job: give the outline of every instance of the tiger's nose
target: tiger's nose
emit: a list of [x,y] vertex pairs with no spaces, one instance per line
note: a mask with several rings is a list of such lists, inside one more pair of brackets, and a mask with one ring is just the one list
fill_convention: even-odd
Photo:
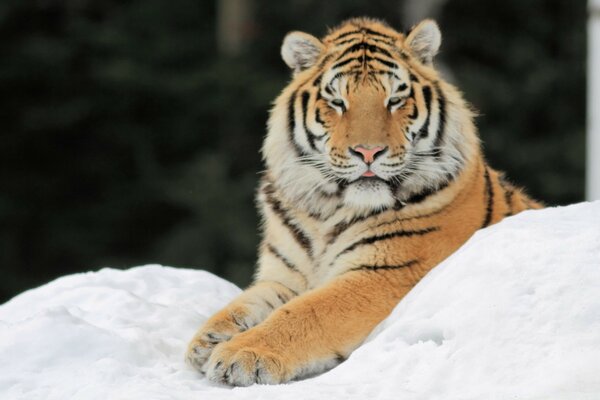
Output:
[[362,145],[357,145],[357,146],[349,148],[350,153],[351,153],[362,158],[365,163],[370,164],[387,149],[387,147],[377,146],[372,148],[368,148]]

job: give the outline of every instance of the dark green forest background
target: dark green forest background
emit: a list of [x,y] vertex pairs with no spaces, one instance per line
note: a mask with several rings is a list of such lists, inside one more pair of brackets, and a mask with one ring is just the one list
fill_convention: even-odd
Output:
[[[19,292],[65,274],[111,266],[121,268],[148,263],[207,269],[242,286],[250,282],[258,242],[254,192],[261,163],[259,152],[270,103],[290,77],[278,53],[285,32],[298,29],[321,35],[345,18],[364,15],[382,18],[402,30],[401,2],[377,0],[312,0],[252,1],[243,26],[239,27],[237,48],[227,44],[227,30],[220,26],[219,1],[169,0],[1,0],[0,5],[0,257],[0,303]],[[488,158],[493,166],[507,171],[511,179],[548,204],[567,204],[584,199],[585,51],[586,1],[542,0],[504,0],[500,2],[473,0],[448,0],[437,15],[444,37],[439,61],[450,71],[450,76],[481,113],[478,123]]]

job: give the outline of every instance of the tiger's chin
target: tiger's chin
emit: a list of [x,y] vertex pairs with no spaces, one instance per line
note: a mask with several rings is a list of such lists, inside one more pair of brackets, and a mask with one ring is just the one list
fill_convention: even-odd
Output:
[[355,209],[359,212],[366,212],[374,210],[378,210],[393,207],[396,201],[391,190],[390,186],[380,179],[374,178],[361,178],[351,183],[345,190],[343,201],[346,206]]

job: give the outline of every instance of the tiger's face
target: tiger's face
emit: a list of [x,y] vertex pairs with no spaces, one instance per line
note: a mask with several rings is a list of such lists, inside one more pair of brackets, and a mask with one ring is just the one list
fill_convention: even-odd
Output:
[[335,68],[329,70],[325,76],[330,78],[321,87],[320,95],[321,99],[316,101],[314,106],[322,116],[322,127],[326,133],[317,149],[327,157],[332,172],[340,179],[350,183],[361,180],[365,182],[381,180],[385,182],[392,182],[400,178],[407,165],[407,153],[423,124],[419,119],[419,103],[423,104],[421,88],[414,88],[406,69],[400,67],[388,72],[380,72],[376,75],[340,75]]
[[[432,60],[438,49],[441,39],[439,29],[433,21],[423,21],[406,36],[377,21],[365,19],[355,19],[347,22],[321,40],[305,33],[293,32],[286,37],[282,49],[282,57],[294,71],[294,78],[277,101],[271,116],[270,127],[264,150],[267,163],[283,181],[296,179],[292,191],[317,192],[340,195],[345,204],[360,209],[381,209],[405,201],[425,190],[431,190],[453,179],[464,162],[469,144],[477,141],[472,137],[460,138],[459,119],[452,114],[458,110],[471,117],[457,91],[441,80],[432,66]],[[288,155],[283,162],[281,154]]]

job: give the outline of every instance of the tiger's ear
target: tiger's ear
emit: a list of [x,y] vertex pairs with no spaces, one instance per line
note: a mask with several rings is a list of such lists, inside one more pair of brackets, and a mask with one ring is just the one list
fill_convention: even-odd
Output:
[[434,56],[437,54],[441,43],[441,33],[436,22],[429,19],[427,19],[422,21],[412,28],[406,37],[405,44],[420,61],[425,64],[431,64]]
[[304,70],[314,65],[324,49],[324,45],[320,40],[313,36],[303,32],[295,31],[287,34],[282,44],[281,53],[283,59],[290,68],[296,73]]

